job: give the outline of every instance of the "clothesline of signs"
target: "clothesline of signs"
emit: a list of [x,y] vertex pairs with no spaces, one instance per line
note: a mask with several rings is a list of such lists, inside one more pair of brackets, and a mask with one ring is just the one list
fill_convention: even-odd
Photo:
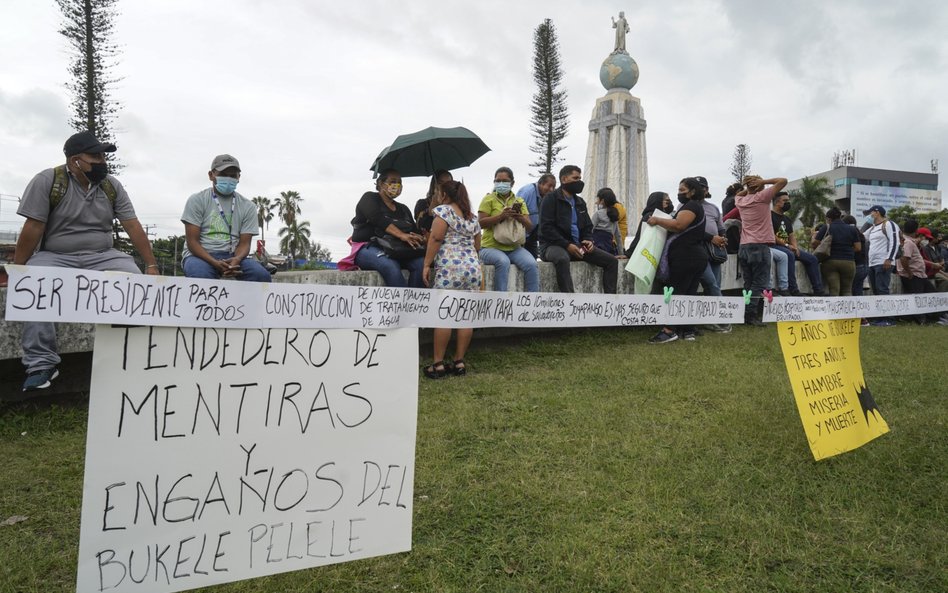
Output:
[[[401,288],[223,281],[12,265],[7,267],[9,278],[5,319],[13,321],[42,321],[184,327],[259,328],[386,329],[408,327],[495,327],[544,328],[743,323],[745,297],[680,296],[571,293],[476,292]],[[765,304],[764,320],[769,322],[881,317],[934,313],[948,310],[948,293],[852,297],[774,297]]]

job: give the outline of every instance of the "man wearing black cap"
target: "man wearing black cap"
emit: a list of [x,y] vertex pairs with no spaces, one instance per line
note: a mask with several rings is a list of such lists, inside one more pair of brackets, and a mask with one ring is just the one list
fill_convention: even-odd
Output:
[[[36,175],[25,190],[17,212],[26,219],[17,241],[14,263],[35,266],[64,267],[106,271],[140,272],[132,257],[113,248],[113,220],[117,218],[146,265],[146,274],[158,274],[158,267],[149,242],[137,218],[127,193],[117,179],[109,174],[103,153],[116,151],[115,145],[101,142],[90,132],[81,132],[69,137],[64,146],[66,164],[42,171]],[[22,390],[31,391],[48,387],[59,374],[56,367],[61,362],[57,350],[55,326],[51,323],[26,322],[23,327],[22,342],[24,353],[22,361],[28,373]]]
[[181,219],[185,227],[186,246],[184,251],[182,265],[186,276],[211,279],[228,278],[259,282],[269,282],[272,276],[262,265],[249,257],[252,236],[257,234],[257,208],[252,202],[235,191],[241,174],[239,162],[232,155],[222,154],[213,159],[208,176],[211,186],[191,196],[187,202]]

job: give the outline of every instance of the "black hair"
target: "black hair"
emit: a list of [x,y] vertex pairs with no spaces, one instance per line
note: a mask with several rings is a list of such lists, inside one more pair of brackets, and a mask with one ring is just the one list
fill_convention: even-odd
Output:
[[847,224],[854,225],[858,224],[857,223],[856,218],[851,215],[847,215],[842,217],[842,221]]
[[777,192],[776,197],[787,196],[789,197],[789,193],[786,191],[779,191],[781,192]]
[[687,187],[689,190],[693,190],[693,195],[689,200],[704,200],[705,196],[704,192],[704,188],[696,178],[692,177],[686,177],[679,182]]
[[426,199],[430,202],[433,195],[436,187],[438,183],[438,178],[445,174],[451,176],[453,181],[453,175],[447,170],[443,169],[439,169],[434,172],[431,178],[428,191],[426,195]]
[[494,175],[495,177],[500,173],[507,173],[511,180],[511,184],[515,179],[513,171],[510,168],[505,166],[501,166],[496,170]]
[[915,234],[919,227],[919,222],[915,219],[907,219],[902,227],[903,232],[907,234]]
[[613,206],[606,208],[606,212],[608,219],[612,222],[617,222],[620,218],[618,209]]
[[842,214],[839,208],[834,206],[830,208],[826,211],[825,216],[828,220],[838,220],[841,218]]
[[388,178],[394,175],[400,175],[399,170],[392,168],[388,168],[380,172],[378,177],[376,181],[376,190],[383,184],[387,182]]
[[726,189],[725,197],[735,197],[737,193],[743,189],[743,185],[738,182],[730,184]]
[[560,169],[559,174],[559,179],[561,180],[565,177],[575,172],[581,172],[581,170],[578,166],[574,165],[566,165]]
[[546,181],[551,181],[556,182],[556,177],[551,173],[546,173],[542,175],[541,175],[536,183],[540,184],[544,183]]
[[614,192],[611,188],[606,187],[599,190],[596,195],[598,199],[601,199],[607,207],[613,207],[618,201],[616,196]]
[[444,196],[451,202],[457,204],[461,211],[462,215],[466,220],[470,220],[473,215],[471,211],[471,206],[467,190],[463,183],[451,180],[441,184],[440,188]]

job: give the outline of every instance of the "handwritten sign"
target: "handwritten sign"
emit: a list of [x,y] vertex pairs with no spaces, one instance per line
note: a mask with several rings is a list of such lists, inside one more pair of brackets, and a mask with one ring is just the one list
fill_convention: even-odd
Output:
[[862,372],[859,344],[860,319],[829,320],[778,323],[778,332],[785,361],[798,409],[811,450],[816,460],[827,458],[859,447],[889,430],[876,405]]
[[487,292],[471,293],[456,291],[401,288],[313,285],[282,283],[250,283],[151,276],[57,268],[9,266],[6,319],[18,321],[56,321],[182,327],[243,328],[386,329],[410,327],[574,327],[738,323],[743,321],[744,301],[739,297],[700,297],[674,296],[668,304],[659,295],[626,295]]
[[177,591],[402,551],[410,550],[417,400],[417,331],[191,328],[98,326],[94,349],[77,591]]
[[830,319],[867,318],[912,315],[934,313],[948,310],[948,293],[931,293],[925,294],[890,295],[851,297],[815,297],[789,298],[775,297],[772,302],[765,304],[764,321],[769,322],[796,321],[816,321]]

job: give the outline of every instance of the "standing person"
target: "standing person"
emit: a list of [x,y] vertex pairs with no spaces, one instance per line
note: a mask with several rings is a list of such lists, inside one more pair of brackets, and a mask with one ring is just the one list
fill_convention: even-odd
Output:
[[613,190],[604,187],[597,192],[597,208],[590,218],[593,225],[593,242],[596,247],[614,256],[618,256],[618,250],[622,243],[619,230],[619,212],[617,208],[618,202]]
[[801,261],[812,287],[814,296],[825,296],[826,292],[823,286],[819,263],[815,256],[799,248],[797,239],[793,229],[793,222],[785,215],[791,208],[788,192],[779,191],[773,199],[771,216],[775,235],[775,249],[783,252],[787,255],[788,281],[790,294],[798,297],[801,293],[798,287],[796,276],[796,261]]
[[212,186],[188,197],[181,220],[185,228],[185,245],[182,257],[182,267],[187,277],[211,279],[228,278],[257,282],[270,282],[271,274],[256,260],[248,257],[252,238],[258,231],[257,208],[252,202],[235,191],[242,172],[238,161],[230,155],[223,154],[213,158],[208,176]]
[[[868,276],[873,295],[890,295],[890,285],[893,268],[900,248],[899,229],[895,223],[885,218],[886,211],[884,207],[875,205],[864,211],[866,218],[866,223],[870,225],[864,233],[868,246],[867,264],[869,272]],[[895,325],[894,321],[888,318],[875,318],[869,325],[885,327]]]
[[[647,224],[660,226],[675,234],[667,240],[662,260],[667,260],[667,284],[674,289],[673,295],[696,295],[701,276],[707,266],[708,252],[704,246],[705,222],[705,213],[701,203],[704,199],[704,190],[695,178],[686,178],[681,180],[679,187],[678,200],[683,203],[672,220],[653,216],[647,220]],[[696,334],[693,326],[686,326],[676,329],[666,326],[649,340],[650,344],[668,343],[676,340],[680,337],[687,341],[694,341]]]
[[526,292],[535,292],[539,290],[539,272],[536,258],[526,248],[513,244],[503,244],[496,240],[493,229],[502,222],[513,219],[524,227],[526,233],[531,232],[533,226],[525,202],[511,191],[514,178],[512,170],[507,167],[499,167],[495,173],[493,191],[483,198],[478,208],[478,217],[480,226],[483,230],[479,253],[481,260],[484,264],[494,266],[493,291],[507,292],[510,266],[514,265],[524,273],[524,288]]
[[824,284],[827,289],[829,296],[852,296],[852,287],[855,274],[855,253],[863,251],[857,229],[843,222],[841,211],[835,206],[826,211],[826,224],[818,231],[810,247],[815,249],[824,238],[827,232],[831,235],[831,248],[829,258],[822,262],[820,267]]
[[[718,207],[708,200],[711,196],[706,178],[699,176],[694,177],[702,187],[703,195],[701,202],[705,215],[705,227],[704,242],[726,250],[727,242],[721,212]],[[705,295],[716,296],[721,296],[721,271],[722,263],[714,263],[709,257],[707,266],[700,278],[700,283]],[[730,324],[723,325],[715,324],[704,326],[710,331],[721,333],[729,333],[732,329]]]
[[736,195],[735,203],[742,221],[740,244],[738,256],[744,281],[744,289],[752,291],[752,301],[745,309],[745,323],[756,326],[763,326],[762,315],[763,309],[762,292],[771,282],[771,257],[770,248],[776,242],[770,213],[773,197],[786,186],[787,182],[785,178],[764,179],[754,174],[744,177],[744,189]]
[[438,169],[431,177],[428,191],[425,197],[418,200],[415,205],[414,210],[414,215],[418,229],[424,234],[429,233],[434,217],[432,211],[433,207],[441,203],[440,188],[441,184],[448,182],[453,180],[453,176],[449,171],[442,169]]
[[539,218],[540,204],[544,196],[552,191],[556,185],[556,177],[550,173],[545,173],[534,183],[530,183],[520,188],[516,193],[525,202],[532,226],[523,247],[532,254],[535,259],[539,258],[538,240],[539,232]]
[[[128,195],[121,183],[109,173],[103,153],[117,151],[114,144],[100,142],[92,132],[80,132],[69,137],[64,144],[65,164],[41,171],[28,183],[16,212],[26,219],[17,239],[13,263],[23,265],[141,273],[132,257],[113,248],[113,220],[117,218],[146,265],[145,274],[158,275],[158,266],[147,237],[137,217]],[[27,375],[22,387],[24,392],[48,388],[59,375],[57,367],[61,360],[58,351],[55,325],[50,322],[25,322],[22,333],[23,362]]]
[[722,205],[721,209],[722,215],[726,215],[736,207],[735,202],[737,193],[743,189],[742,183],[738,182],[728,186],[725,191],[726,192],[725,197],[722,201]]
[[652,192],[647,199],[646,205],[643,209],[639,222],[636,229],[636,233],[630,245],[625,251],[625,255],[630,258],[635,250],[641,237],[641,232],[642,226],[652,215],[655,210],[659,210],[670,215],[673,211],[673,205],[668,194],[664,192]]
[[559,292],[575,292],[569,267],[571,261],[582,261],[601,268],[603,293],[615,295],[617,288],[618,263],[616,258],[596,248],[592,241],[592,224],[584,201],[580,195],[585,185],[581,178],[581,169],[574,165],[566,165],[559,172],[560,186],[542,199],[540,217],[540,249],[543,260],[554,264]]
[[[434,217],[424,260],[423,276],[426,286],[433,288],[472,291],[479,291],[481,284],[481,269],[478,253],[480,247],[481,231],[477,218],[473,215],[466,188],[461,182],[448,181],[441,186],[443,203],[432,208]],[[454,362],[449,364],[444,360],[452,328],[434,328],[433,333],[433,363],[422,370],[425,376],[432,379],[443,378],[449,373],[459,376],[466,374],[465,356],[473,335],[473,328],[457,328]],[[433,268],[435,277],[429,279]]]
[[842,219],[844,223],[856,231],[857,237],[861,247],[860,251],[854,251],[854,274],[851,294],[854,296],[863,296],[865,279],[868,277],[867,257],[868,247],[863,233],[858,229],[856,218],[850,215],[846,215]]
[[[356,213],[351,222],[353,228],[352,239],[354,243],[366,242],[356,254],[354,263],[361,269],[378,271],[387,286],[420,288],[424,285],[422,275],[424,255],[402,259],[392,259],[375,240],[388,235],[403,242],[409,247],[419,249],[424,247],[424,238],[415,225],[411,211],[403,204],[396,202],[402,191],[401,175],[394,169],[387,169],[380,174],[376,182],[377,191],[364,193],[356,207]],[[407,284],[402,269],[410,271]]]

